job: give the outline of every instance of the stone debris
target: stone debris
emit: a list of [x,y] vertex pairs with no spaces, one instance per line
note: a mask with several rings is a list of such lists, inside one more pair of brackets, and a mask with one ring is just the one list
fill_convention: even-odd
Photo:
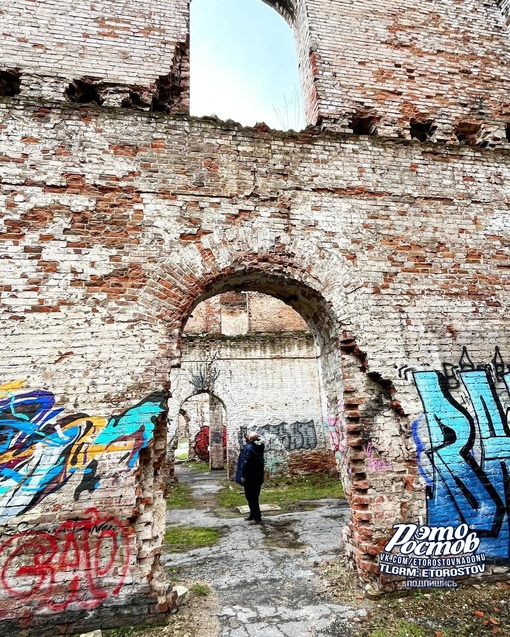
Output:
[[[260,506],[261,512],[265,512],[276,511],[281,510],[281,507],[277,505],[271,504],[261,504]],[[249,512],[249,508],[247,505],[243,505],[235,508],[242,514],[245,514]]]
[[189,589],[186,587],[181,585],[177,585],[173,587],[172,591],[176,593],[177,593],[176,602],[177,606],[178,606],[184,603],[189,597]]

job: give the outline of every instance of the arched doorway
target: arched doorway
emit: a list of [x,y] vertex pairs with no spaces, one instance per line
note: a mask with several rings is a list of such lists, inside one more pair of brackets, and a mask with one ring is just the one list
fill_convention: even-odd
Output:
[[189,430],[190,416],[185,410],[184,408],[181,408],[178,415],[177,442],[177,446],[175,452],[175,456],[176,460],[188,460],[190,453],[190,434]]
[[[277,298],[295,309],[306,323],[314,341],[320,370],[322,403],[324,407],[325,426],[335,453],[338,470],[351,508],[351,518],[344,532],[347,550],[364,578],[374,580],[379,571],[376,560],[379,543],[385,541],[393,524],[406,518],[416,499],[413,492],[405,487],[417,472],[414,464],[407,464],[406,449],[393,443],[388,431],[401,432],[402,416],[392,383],[370,368],[366,355],[356,342],[362,322],[363,283],[352,278],[342,261],[321,261],[321,252],[307,254],[298,240],[295,246],[275,245],[272,251],[265,253],[251,252],[248,242],[238,242],[231,246],[213,237],[207,239],[199,252],[196,246],[190,246],[180,254],[176,261],[161,268],[158,279],[151,285],[150,311],[166,318],[171,345],[170,359],[173,367],[170,384],[173,395],[169,402],[171,423],[173,409],[179,410],[179,386],[174,383],[173,376],[183,362],[182,342],[185,325],[195,309],[202,302],[223,293],[258,292]],[[168,288],[177,290],[175,296],[162,304],[160,315],[155,297],[164,299]],[[175,270],[186,273],[187,284],[175,289]],[[256,243],[259,235],[252,231],[249,235],[250,243]],[[242,249],[242,261],[235,257]],[[296,265],[296,254],[303,256]],[[394,466],[400,467],[400,473],[393,471]],[[170,427],[169,436],[171,440],[174,433]],[[228,258],[227,250],[234,253]]]
[[201,391],[185,400],[181,408],[180,413],[185,410],[188,416],[188,431],[189,449],[187,459],[191,461],[196,461],[209,464],[210,470],[221,469],[225,467],[227,455],[226,414],[225,406],[219,398],[209,391]]

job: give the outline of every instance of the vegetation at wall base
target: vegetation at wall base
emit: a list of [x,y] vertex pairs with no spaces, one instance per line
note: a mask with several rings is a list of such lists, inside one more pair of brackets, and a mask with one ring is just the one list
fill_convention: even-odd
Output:
[[[328,498],[339,499],[344,498],[344,492],[338,476],[318,474],[311,475],[276,477],[267,480],[263,485],[260,498],[260,504],[274,504],[283,508],[287,508],[298,502],[318,500]],[[225,488],[220,491],[218,495],[219,504],[223,507],[238,507],[246,504],[243,488],[230,480],[224,482]]]

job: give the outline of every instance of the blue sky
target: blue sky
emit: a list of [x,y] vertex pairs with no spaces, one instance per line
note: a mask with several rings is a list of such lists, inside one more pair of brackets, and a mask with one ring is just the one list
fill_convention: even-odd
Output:
[[285,20],[273,9],[259,0],[191,0],[191,115],[216,115],[222,119],[233,119],[245,125],[252,125],[263,121],[273,128],[302,128],[304,124],[293,32]]

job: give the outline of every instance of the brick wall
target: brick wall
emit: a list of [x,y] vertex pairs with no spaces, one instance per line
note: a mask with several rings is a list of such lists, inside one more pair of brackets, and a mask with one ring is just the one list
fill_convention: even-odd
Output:
[[189,429],[192,454],[208,461],[207,446],[209,442],[209,395],[220,400],[224,410],[225,440],[229,474],[235,471],[238,453],[244,442],[244,433],[251,430],[258,430],[266,441],[266,462],[268,474],[328,472],[335,466],[333,453],[330,449],[329,435],[325,434],[325,417],[321,403],[321,390],[317,355],[311,335],[306,333],[254,333],[232,337],[208,335],[190,335],[183,339],[182,360],[180,368],[171,373],[172,397],[169,402],[169,436],[176,436],[178,412],[183,408],[190,416]]
[[359,132],[368,132],[366,124],[372,122],[379,134],[409,138],[414,124],[414,135],[419,133],[419,125],[430,121],[435,128],[431,136],[434,140],[458,143],[458,134],[465,142],[507,146],[504,127],[508,121],[507,92],[510,44],[503,14],[507,9],[496,2],[482,3],[472,1],[432,3],[425,3],[408,0],[404,3],[393,3],[386,0],[374,3],[333,1],[326,4],[323,0],[306,0],[312,56],[316,70],[315,79],[319,115],[337,125],[339,130],[352,130],[353,115],[368,119],[363,122],[358,120]]
[[[245,293],[241,292],[221,295],[205,301],[195,308],[184,329],[184,333],[197,334],[203,333],[218,334],[241,334],[251,332],[268,332],[307,331],[307,325],[298,313],[278,299],[254,292]],[[233,321],[235,325],[230,325]]]
[[[180,330],[195,306],[207,297],[230,290],[251,289],[277,296],[296,309],[312,329],[320,352],[322,382],[329,431],[353,509],[350,544],[364,573],[376,570],[374,550],[387,537],[393,521],[424,515],[424,483],[417,477],[416,450],[410,426],[425,411],[412,380],[413,370],[443,370],[443,363],[458,368],[465,346],[475,366],[492,362],[496,343],[504,360],[509,358],[505,324],[508,305],[508,256],[505,223],[509,161],[506,152],[350,137],[310,131],[297,136],[273,135],[210,123],[104,109],[31,106],[17,98],[2,101],[2,298],[4,343],[2,362],[7,381],[23,380],[27,389],[6,389],[6,396],[37,390],[53,392],[65,416],[84,413],[107,417],[125,411],[155,391],[165,389],[171,366],[180,359]],[[28,514],[15,512],[5,523],[3,537],[9,538],[22,523],[45,534],[54,529],[47,520],[49,501],[64,505],[62,516],[82,517],[91,505],[134,532],[128,573],[134,588],[123,587],[107,602],[129,605],[138,586],[149,586],[142,574],[157,566],[155,549],[164,529],[164,517],[119,509],[116,490],[102,490],[119,479],[119,468],[109,455],[99,458],[100,483],[73,495],[83,480],[83,470],[73,474],[61,490],[33,505]],[[133,474],[152,502],[161,502],[162,486],[152,482],[153,469],[145,475]],[[35,619],[49,612],[36,595],[31,602]],[[18,610],[9,591],[1,592],[13,616]],[[217,154],[218,146],[236,148],[236,154]],[[126,496],[131,508],[140,487]],[[495,390],[505,390],[501,374]],[[149,525],[136,532],[140,518]]]
[[151,1],[150,5],[126,1],[100,0],[96,1],[46,0],[35,2],[14,0],[0,11],[0,29],[3,35],[2,53],[0,69],[19,69],[22,81],[21,89],[24,94],[62,101],[71,82],[88,77],[97,80],[102,99],[110,106],[133,105],[133,93],[138,94],[137,106],[145,101],[150,104],[153,96],[158,90],[157,82],[161,76],[165,85],[178,82],[174,89],[179,93],[178,110],[186,109],[189,97],[189,66],[188,55],[189,9],[187,0]]
[[[199,303],[218,294],[252,291],[275,296],[299,312],[311,331],[319,354],[322,396],[330,438],[352,509],[346,544],[362,576],[381,583],[375,558],[395,522],[425,520],[434,525],[468,523],[482,535],[482,549],[490,558],[507,563],[510,534],[506,482],[509,342],[508,185],[510,165],[506,136],[507,31],[499,7],[467,2],[429,6],[362,5],[310,0],[295,6],[300,55],[310,108],[322,116],[321,125],[295,136],[164,114],[186,109],[186,6],[176,2],[161,8],[124,7],[130,31],[115,27],[116,38],[101,34],[82,39],[91,28],[106,28],[82,6],[14,1],[0,11],[1,31],[7,33],[1,70],[21,75],[20,92],[4,88],[9,79],[0,75],[0,279],[2,340],[0,397],[2,413],[0,611],[7,636],[106,626],[157,616],[172,604],[158,560],[165,526],[164,491],[169,375],[182,359],[182,328]],[[105,60],[108,74],[92,83],[102,107],[62,103],[69,83],[99,69]],[[130,39],[154,21],[142,58],[124,58],[105,41]],[[356,109],[360,130],[387,136],[344,134]],[[52,8],[76,17],[65,31]],[[155,85],[156,79],[170,73],[175,83]],[[410,141],[411,117],[422,126]],[[97,559],[92,570],[87,567],[91,544]],[[31,575],[44,559],[45,574]],[[109,5],[96,3],[107,18]],[[427,134],[428,118],[438,129]]]

